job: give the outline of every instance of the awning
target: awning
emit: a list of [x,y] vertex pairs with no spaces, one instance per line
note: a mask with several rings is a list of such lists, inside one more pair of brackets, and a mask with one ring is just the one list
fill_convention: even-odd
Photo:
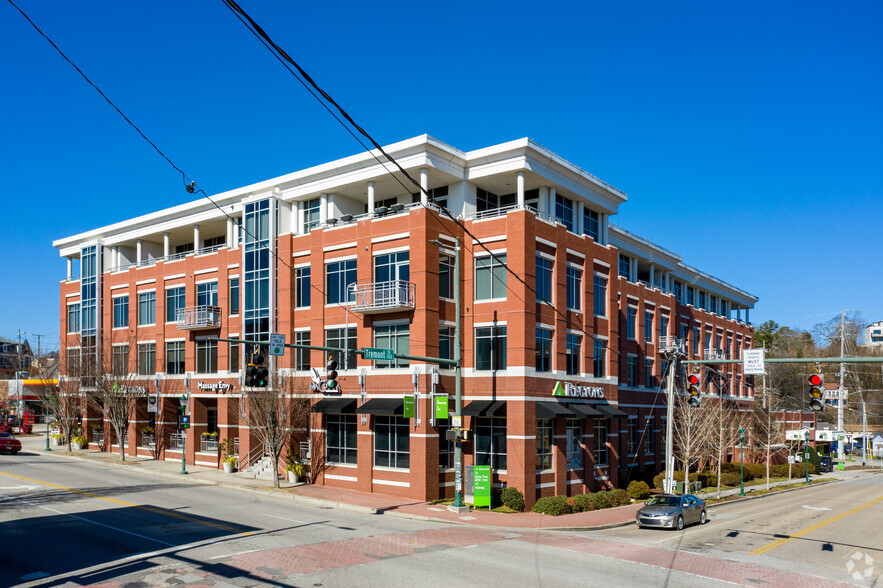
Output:
[[536,402],[536,418],[572,418],[580,416],[573,411],[566,407],[555,402]]
[[568,408],[583,418],[607,418],[606,416],[588,404],[570,404]]
[[505,401],[490,401],[472,401],[462,409],[462,415],[469,416],[506,416],[506,405]]
[[394,415],[403,416],[403,398],[374,398],[369,400],[356,410],[356,413],[363,414],[386,415]]
[[346,398],[338,397],[336,398],[322,398],[319,402],[312,406],[311,411],[321,413],[351,413],[355,412],[357,399],[353,398]]
[[630,415],[613,406],[608,404],[599,404],[597,405],[592,405],[592,408],[600,412],[607,418],[626,418]]

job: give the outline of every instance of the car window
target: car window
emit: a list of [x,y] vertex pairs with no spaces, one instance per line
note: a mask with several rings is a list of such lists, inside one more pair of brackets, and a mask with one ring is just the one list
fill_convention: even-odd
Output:
[[0,432],[0,438],[12,438],[14,437],[10,434],[5,432]]

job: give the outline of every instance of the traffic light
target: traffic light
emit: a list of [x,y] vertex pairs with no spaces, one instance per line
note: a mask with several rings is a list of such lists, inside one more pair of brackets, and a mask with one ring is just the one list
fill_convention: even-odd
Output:
[[808,380],[810,387],[810,395],[809,408],[813,411],[822,411],[824,407],[823,400],[823,388],[824,380],[821,373],[810,374]]
[[333,359],[333,356],[329,356],[329,359],[326,365],[326,373],[325,390],[334,392],[338,390],[339,384],[337,380],[338,375],[337,370],[338,365],[337,361]]
[[701,403],[700,398],[701,391],[699,387],[701,381],[700,376],[700,370],[698,367],[694,367],[691,373],[687,377],[687,391],[690,397],[688,401],[689,406],[695,408],[699,408]]
[[269,379],[269,370],[264,366],[265,358],[257,349],[252,357],[251,361],[247,367],[245,381],[245,386],[256,387],[267,387]]

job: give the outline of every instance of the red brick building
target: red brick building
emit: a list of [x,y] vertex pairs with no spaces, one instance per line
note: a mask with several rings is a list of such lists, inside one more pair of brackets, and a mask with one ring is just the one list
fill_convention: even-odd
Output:
[[[54,244],[68,260],[68,276],[61,283],[62,358],[69,375],[92,344],[100,344],[159,397],[157,412],[148,412],[146,397],[129,431],[129,452],[181,460],[177,425],[179,398],[186,394],[193,427],[183,450],[188,463],[218,465],[217,451],[200,437],[205,431],[236,439],[240,456],[256,451],[254,438],[241,422],[242,369],[247,350],[211,338],[266,340],[270,333],[284,333],[288,343],[357,349],[386,347],[411,356],[453,358],[456,290],[461,294],[463,421],[474,437],[464,444],[464,463],[493,466],[493,483],[523,489],[528,504],[543,495],[580,493],[627,479],[629,470],[661,471],[663,462],[665,398],[661,385],[667,365],[660,345],[680,343],[689,358],[737,357],[753,343],[748,313],[757,298],[683,262],[680,256],[608,222],[627,198],[623,193],[526,138],[466,153],[423,135],[385,148],[428,191],[429,197],[364,153],[214,196],[217,206],[204,199],[58,240]],[[341,395],[326,395],[309,389],[311,367],[324,371],[326,353],[288,350],[272,367],[293,394],[309,394],[315,404],[311,425],[312,464],[325,463],[316,483],[425,499],[454,495],[452,446],[444,437],[451,419],[435,420],[431,412],[433,395],[448,394],[453,411],[454,369],[422,361],[371,362],[353,353],[339,354]],[[719,392],[751,402],[753,390],[735,365],[719,385]],[[402,397],[417,392],[417,419],[402,418]],[[460,276],[454,276],[455,237],[461,245]],[[164,431],[157,450],[144,430]],[[86,414],[87,435],[102,415]]]

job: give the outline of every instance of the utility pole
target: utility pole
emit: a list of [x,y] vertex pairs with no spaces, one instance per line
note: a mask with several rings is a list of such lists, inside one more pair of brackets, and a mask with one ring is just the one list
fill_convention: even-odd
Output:
[[[766,369],[762,376],[762,385],[764,401],[764,410],[769,410],[768,396],[767,392],[766,383]],[[764,357],[765,355],[766,345],[764,341],[763,347],[764,351]]]
[[[839,382],[838,399],[837,424],[837,429],[838,433],[842,433],[844,429],[843,416],[843,412],[844,394],[843,394],[845,370],[845,364],[841,362],[840,365]],[[840,354],[841,358],[844,357],[845,345],[845,310],[841,312],[841,331]],[[838,461],[842,462],[844,458],[843,440],[838,440]]]
[[[455,408],[457,416],[462,419],[461,345],[461,337],[460,254],[460,243],[459,238],[455,237],[454,283],[455,321],[454,346],[455,374]],[[458,430],[455,446],[455,499],[451,506],[453,511],[469,510],[462,498],[463,494],[462,430]]]
[[668,493],[673,492],[674,488],[673,432],[674,408],[674,382],[677,352],[666,354],[669,359],[668,373],[669,372],[666,388],[667,408],[666,424],[665,463],[665,477],[663,487],[663,491]]

